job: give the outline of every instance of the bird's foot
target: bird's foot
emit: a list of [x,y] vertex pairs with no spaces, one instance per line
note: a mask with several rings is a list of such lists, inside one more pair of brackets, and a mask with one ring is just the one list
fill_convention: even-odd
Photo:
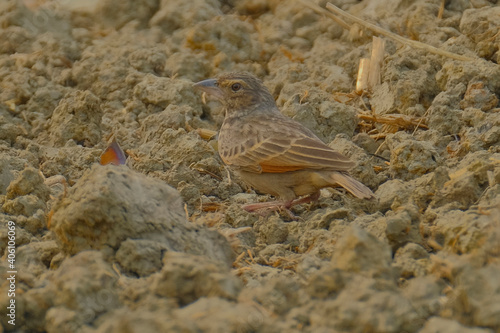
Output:
[[268,201],[270,202],[265,202],[249,204],[242,206],[242,208],[248,212],[266,212],[264,211],[270,212],[279,210],[290,207],[290,203],[293,201]]
[[248,212],[254,212],[264,216],[274,211],[279,211],[284,213],[289,216],[293,220],[298,220],[298,216],[297,216],[289,209],[292,207],[299,204],[308,203],[315,201],[319,198],[321,192],[317,192],[312,194],[304,197],[292,200],[284,201],[274,201],[258,203],[250,204],[241,207]]
[[318,191],[314,193],[304,197],[297,199],[291,201],[289,207],[291,207],[299,204],[308,203],[318,200],[320,196],[320,191]]
[[278,211],[284,213],[293,220],[298,220],[298,217],[289,209],[293,200],[291,201],[275,201],[258,203],[250,204],[242,206],[242,208],[248,212],[252,213],[256,213],[262,216],[268,216],[271,212]]

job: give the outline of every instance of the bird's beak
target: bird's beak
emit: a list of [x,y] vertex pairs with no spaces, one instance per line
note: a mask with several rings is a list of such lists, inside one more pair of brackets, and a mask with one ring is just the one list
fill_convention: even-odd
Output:
[[193,86],[198,89],[218,99],[223,99],[224,95],[223,96],[223,92],[219,87],[216,79],[208,79],[195,83]]

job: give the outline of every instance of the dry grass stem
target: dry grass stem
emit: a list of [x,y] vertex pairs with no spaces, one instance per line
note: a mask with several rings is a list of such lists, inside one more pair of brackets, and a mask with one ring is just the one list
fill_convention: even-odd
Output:
[[390,114],[382,116],[378,115],[368,114],[363,113],[358,115],[359,118],[363,120],[373,122],[385,124],[405,129],[410,129],[416,127],[425,128],[423,129],[428,129],[428,127],[425,123],[425,120],[420,117],[413,117],[405,115],[397,114]]
[[207,129],[200,128],[196,130],[197,132],[200,136],[202,138],[205,140],[210,140],[216,136],[217,135],[217,131],[215,131]]
[[[471,61],[475,59],[466,56],[460,55],[443,50],[421,42],[411,40],[398,35],[375,25],[365,21],[342,10],[331,3],[327,3],[326,8],[338,15],[342,16],[351,20],[376,33],[387,37],[408,46],[415,48],[427,50],[428,52],[440,55],[457,60],[466,61]],[[302,3],[306,2],[303,0],[298,0]],[[310,8],[314,7],[308,6]]]
[[225,210],[226,206],[226,205],[221,203],[215,202],[207,202],[205,203],[201,203],[200,206],[200,211],[205,212],[216,212]]

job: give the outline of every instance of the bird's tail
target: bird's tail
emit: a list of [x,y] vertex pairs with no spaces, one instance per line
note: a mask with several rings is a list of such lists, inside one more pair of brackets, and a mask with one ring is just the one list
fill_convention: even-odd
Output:
[[346,173],[333,172],[328,173],[329,179],[332,183],[332,185],[336,185],[340,186],[344,188],[353,195],[358,198],[365,199],[370,199],[375,198],[374,193],[366,186]]

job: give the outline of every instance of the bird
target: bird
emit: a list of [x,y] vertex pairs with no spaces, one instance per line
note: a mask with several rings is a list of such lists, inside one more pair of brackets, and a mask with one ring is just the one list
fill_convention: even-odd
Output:
[[371,190],[347,173],[356,165],[349,158],[329,147],[310,130],[300,123],[281,113],[273,97],[261,80],[247,72],[229,72],[195,83],[194,87],[221,102],[224,108],[225,117],[218,134],[218,152],[223,162],[240,177],[243,182],[258,192],[269,194],[275,197],[277,201],[254,203],[242,207],[249,212],[257,212],[263,210],[284,210],[291,214],[290,208],[295,205],[317,200],[320,195],[320,189],[327,187],[342,187],[356,197],[363,199],[371,199],[375,197]]

